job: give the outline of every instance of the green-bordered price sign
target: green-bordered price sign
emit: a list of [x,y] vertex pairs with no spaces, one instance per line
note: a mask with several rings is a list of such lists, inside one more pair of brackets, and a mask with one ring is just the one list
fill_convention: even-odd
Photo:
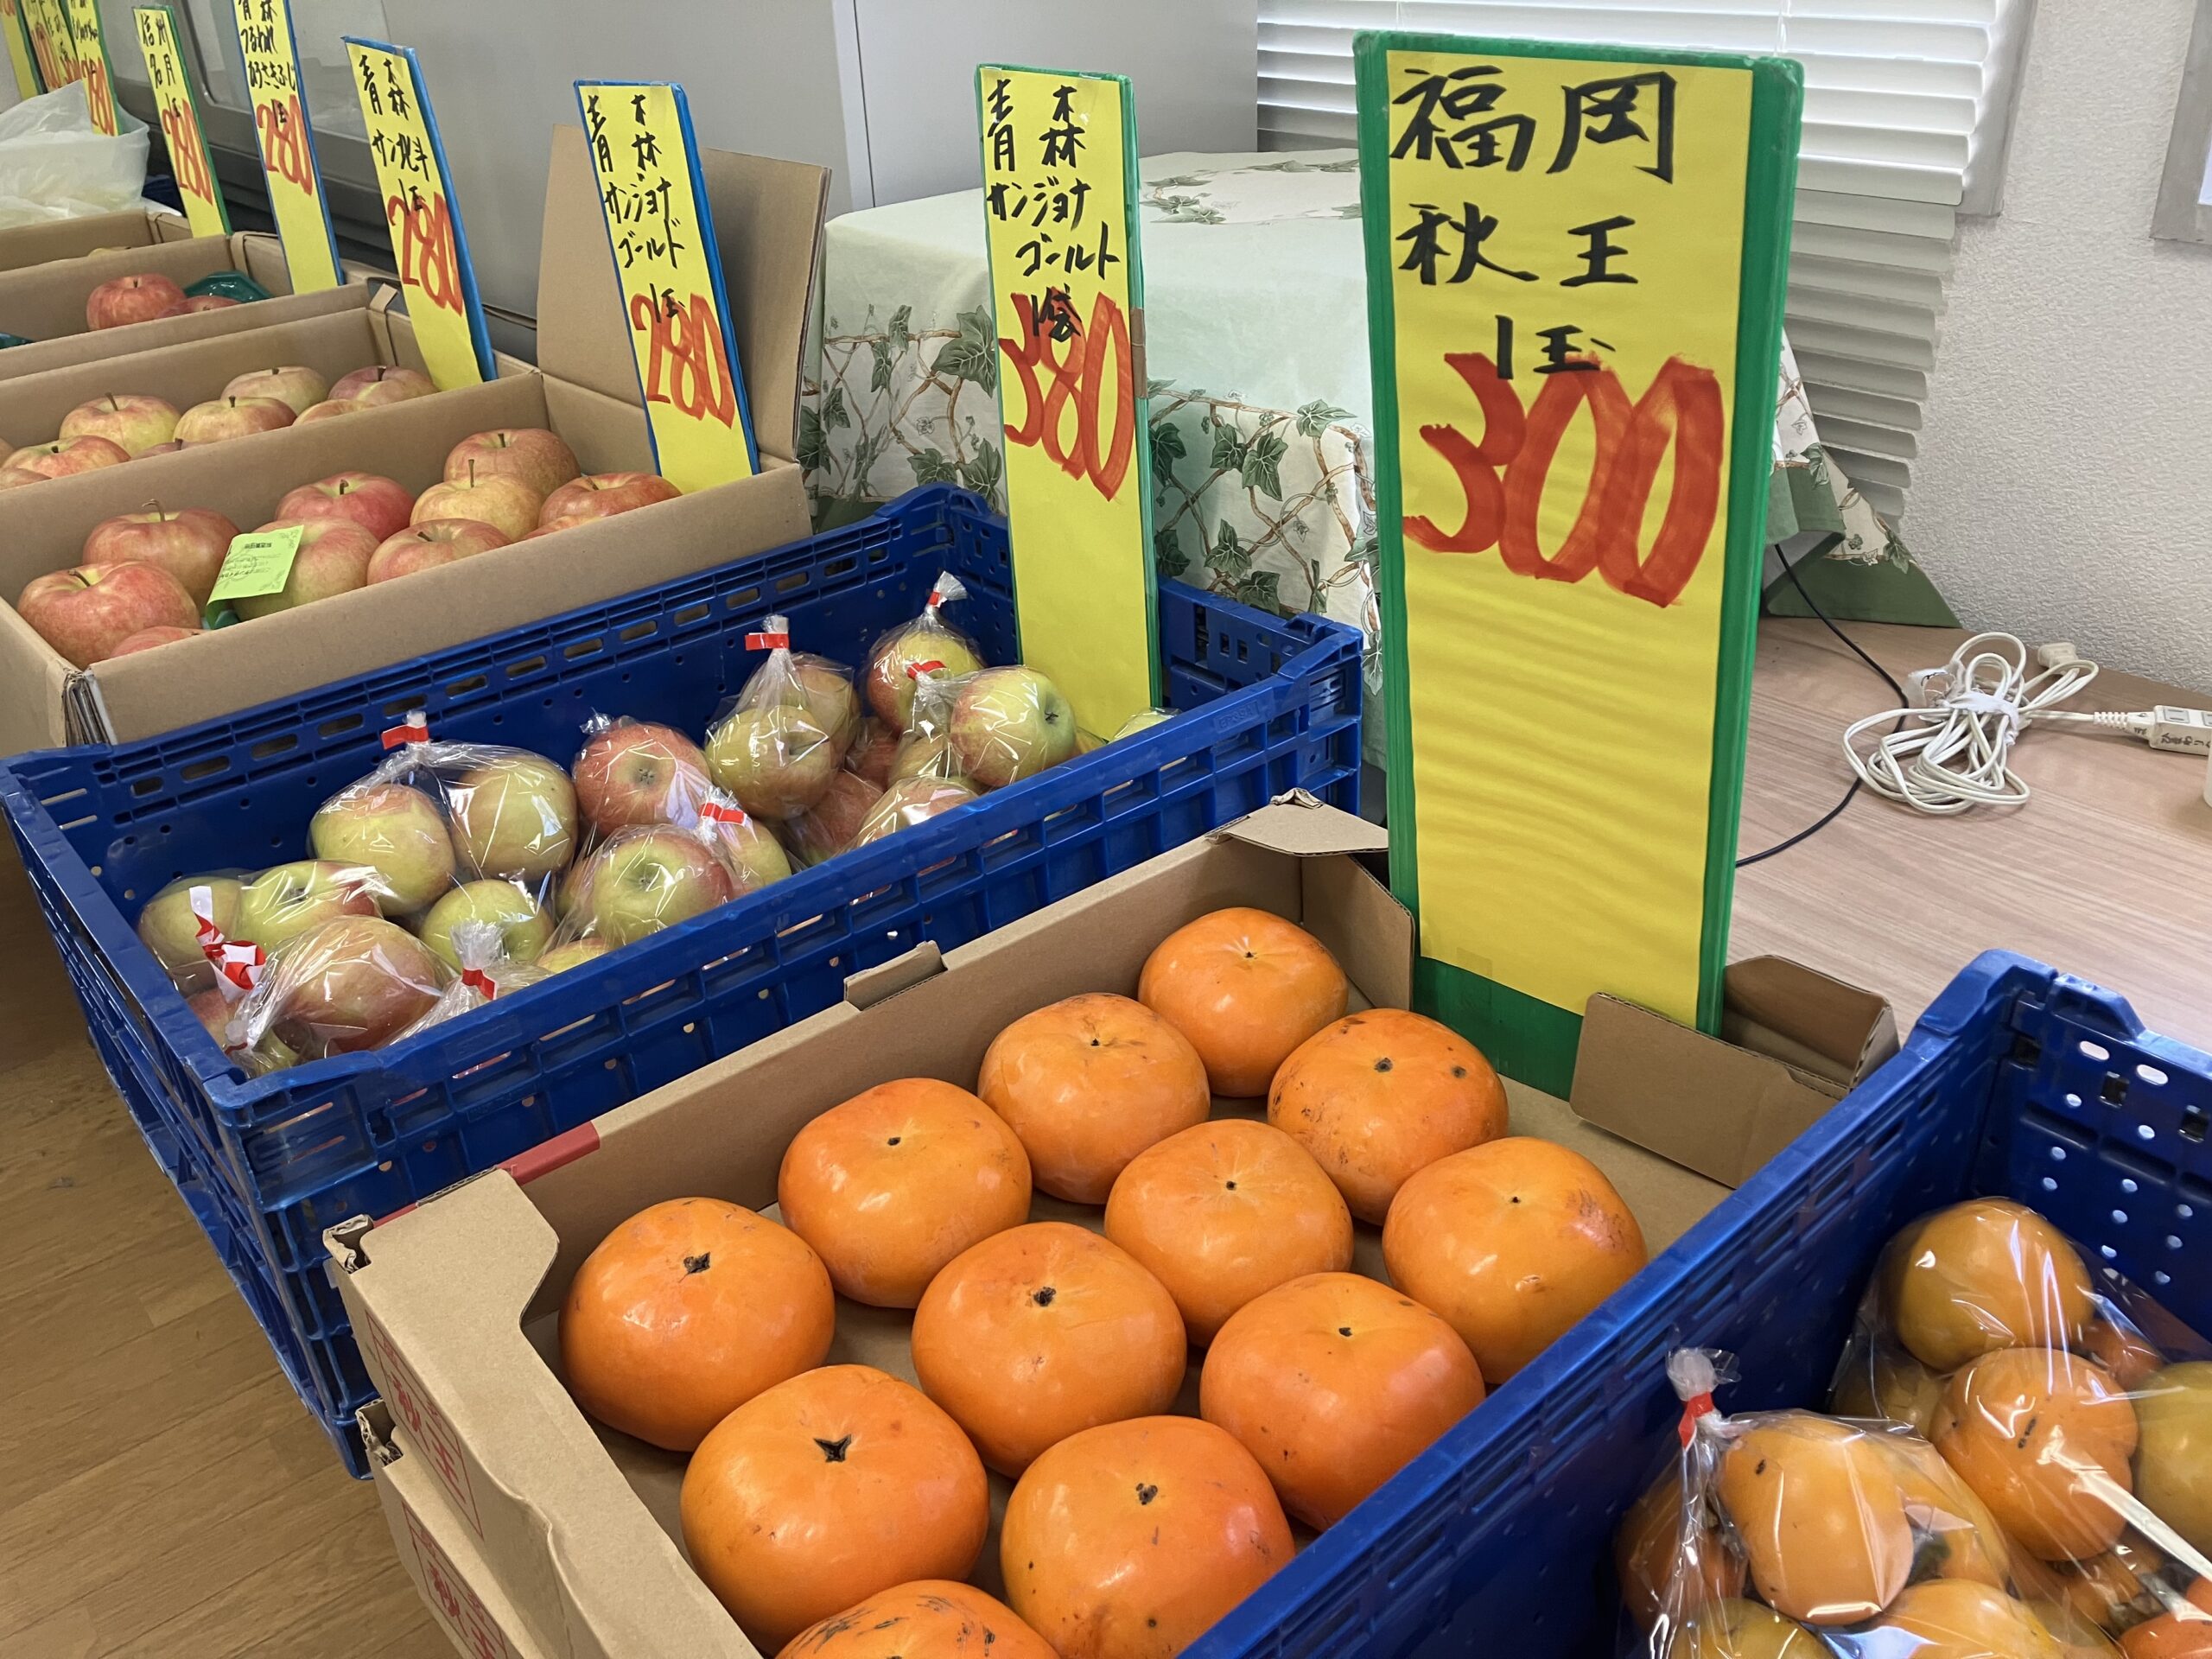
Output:
[[78,73],[85,86],[92,123],[99,131],[111,137],[118,134],[118,115],[110,61],[105,45],[104,30],[98,0],[66,0],[66,10],[76,48]]
[[232,0],[238,38],[273,217],[286,257],[293,293],[303,294],[336,288],[342,283],[336,244],[318,173],[312,127],[306,106],[289,0]]
[[18,0],[31,41],[35,62],[47,92],[57,91],[79,78],[74,41],[64,0]]
[[20,0],[0,0],[0,33],[4,33],[5,48],[9,58],[19,100],[37,97],[44,91]]
[[988,264],[999,355],[997,370],[1016,618],[1022,661],[1050,677],[1068,696],[1084,730],[1110,736],[1131,716],[1159,704],[1155,567],[1150,531],[1151,463],[1141,340],[1142,278],[1136,221],[1136,124],[1133,94],[1126,78],[984,65],[977,75]]
[[1802,88],[1798,66],[1778,60],[1382,33],[1360,35],[1355,54],[1376,410],[1393,886],[1420,920],[1419,1003],[1480,1044],[1508,1075],[1565,1095],[1588,998],[1606,992],[1711,1032],[1718,1028],[1728,931]]
[[167,4],[137,7],[134,19],[161,129],[166,140],[172,171],[190,228],[195,237],[228,235],[230,228],[226,206],[213,166],[201,119],[199,97],[179,46],[179,33],[172,9]]

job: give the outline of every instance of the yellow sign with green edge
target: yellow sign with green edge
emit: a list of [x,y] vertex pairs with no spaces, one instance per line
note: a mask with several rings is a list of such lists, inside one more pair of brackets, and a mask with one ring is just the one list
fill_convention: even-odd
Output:
[[986,229],[998,352],[995,370],[1004,438],[1004,472],[1019,639],[1023,662],[1049,676],[1070,698],[1084,730],[1110,736],[1131,716],[1160,703],[1155,575],[1150,526],[1150,444],[1142,350],[1142,287],[1136,216],[1136,121],[1127,78],[984,64],[977,71]]
[[431,378],[442,390],[480,383],[493,377],[488,331],[437,128],[416,54],[411,49],[348,36],[345,40],[398,271],[408,300],[407,313]]
[[199,97],[179,48],[176,24],[171,8],[166,4],[135,8],[134,20],[153,98],[182,207],[194,237],[226,236],[230,229],[226,205],[213,168],[200,118]]
[[99,0],[66,0],[67,15],[75,47],[78,73],[85,86],[92,124],[101,132],[112,137],[119,132],[111,64],[105,45]]
[[306,109],[289,0],[234,0],[234,11],[257,134],[274,219],[285,254],[293,292],[308,293],[339,287],[341,282],[336,245],[317,170],[312,128]]
[[578,81],[575,85],[658,471],[686,493],[752,475],[759,471],[758,453],[729,313],[721,259],[685,94],[672,83]]
[[20,0],[0,0],[0,30],[4,30],[5,48],[11,67],[19,101],[40,95],[44,90]]
[[19,0],[27,25],[39,74],[48,92],[56,91],[78,79],[73,37],[63,0]]
[[1727,943],[1802,73],[1789,60],[1384,33],[1361,35],[1355,48],[1376,412],[1393,887],[1419,918],[1418,1004],[1477,1041],[1508,1075],[1565,1095],[1588,998],[1604,992],[1716,1032]]

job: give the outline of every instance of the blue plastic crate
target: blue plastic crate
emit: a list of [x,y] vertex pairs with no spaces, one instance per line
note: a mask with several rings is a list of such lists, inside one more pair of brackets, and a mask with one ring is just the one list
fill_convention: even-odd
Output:
[[2088,1249],[2094,1266],[2129,1276],[2196,1328],[2212,1331],[2212,1057],[2145,1033],[2120,998],[2017,957],[1991,951],[1964,971],[1922,1019],[1905,1049],[1591,1317],[1254,1595],[1191,1650],[1192,1659],[1288,1656],[1510,1654],[1514,1659],[1613,1659],[1618,1603],[1610,1557],[1615,1525],[1674,1444],[1681,1408],[1663,1376],[1665,1355],[1686,1343],[1739,1355],[1744,1381],[1721,1397],[1728,1412],[1820,1402],[1881,1247],[1916,1214],[1972,1196],[2004,1195],[2033,1205]]
[[256,1304],[302,1393],[363,1473],[352,1416],[370,1391],[322,1260],[321,1230],[353,1213],[387,1214],[836,1002],[847,976],[931,938],[949,949],[1217,827],[1295,787],[1357,810],[1361,645],[1355,631],[1312,616],[1284,620],[1174,582],[1161,583],[1159,612],[1166,694],[1180,716],[389,1048],[246,1080],[232,1069],[132,931],[138,908],[178,874],[302,856],[306,823],[321,800],[377,763],[381,730],[408,709],[424,708],[438,738],[512,744],[568,759],[594,711],[662,720],[695,732],[760,661],[741,645],[745,626],[780,610],[805,648],[858,663],[879,632],[917,613],[940,569],[957,572],[971,596],[954,614],[997,661],[1014,656],[1006,531],[971,496],[942,486],[917,491],[865,521],[773,552],[234,716],[133,744],[25,755],[0,766],[0,798],[105,1063],[142,1126],[194,1140],[205,1167],[226,1178],[261,1269],[280,1291],[279,1318]]

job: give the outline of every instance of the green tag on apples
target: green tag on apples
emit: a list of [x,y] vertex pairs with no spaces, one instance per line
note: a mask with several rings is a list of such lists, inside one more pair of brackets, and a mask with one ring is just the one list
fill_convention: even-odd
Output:
[[305,525],[296,524],[240,535],[232,541],[210,595],[206,613],[212,626],[216,612],[229,608],[223,601],[281,593],[298,551]]

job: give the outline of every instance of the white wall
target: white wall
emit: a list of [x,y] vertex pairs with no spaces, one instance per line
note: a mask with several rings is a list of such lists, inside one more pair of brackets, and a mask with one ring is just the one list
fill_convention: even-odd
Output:
[[2196,0],[2040,0],[1999,218],[1964,225],[1904,535],[1968,626],[2005,628],[2031,641],[2069,638],[2094,660],[2212,692],[2212,249],[2152,240],[2148,235]]

